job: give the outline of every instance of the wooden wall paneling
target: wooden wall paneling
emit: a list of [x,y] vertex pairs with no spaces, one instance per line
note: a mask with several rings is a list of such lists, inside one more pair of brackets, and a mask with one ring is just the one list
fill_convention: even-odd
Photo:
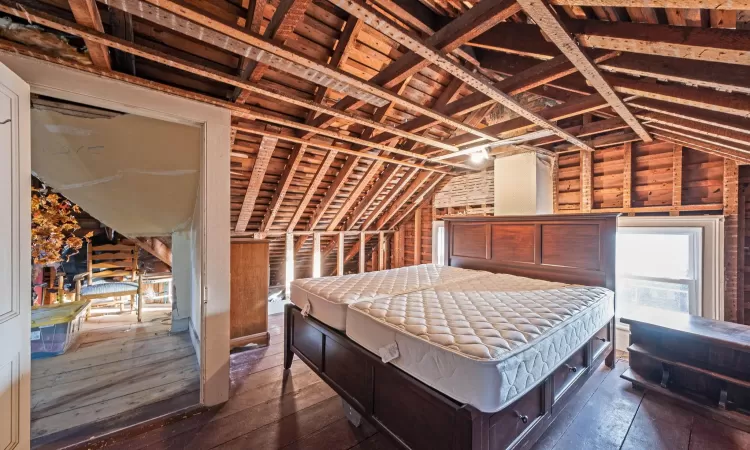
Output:
[[581,194],[580,208],[581,212],[586,213],[591,212],[593,199],[592,196],[592,160],[593,156],[591,152],[584,150],[580,150],[580,196]]
[[725,262],[725,275],[724,298],[725,303],[724,320],[731,321],[737,321],[739,317],[739,309],[745,306],[739,304],[738,276],[740,271],[738,252],[739,239],[738,196],[738,165],[733,160],[724,160],[723,191],[723,200],[725,223],[725,242],[724,246]]
[[[672,188],[672,207],[679,208],[682,204],[682,181],[683,169],[682,158],[683,160],[682,151],[682,146],[675,145],[673,151]],[[679,210],[671,211],[669,215],[679,215]]]

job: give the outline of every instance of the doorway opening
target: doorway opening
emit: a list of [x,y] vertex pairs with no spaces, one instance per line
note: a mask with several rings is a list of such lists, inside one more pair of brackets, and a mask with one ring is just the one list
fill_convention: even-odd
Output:
[[32,96],[31,109],[32,224],[33,292],[31,320],[31,436],[33,445],[74,443],[200,403],[200,264],[195,227],[200,169],[201,128],[116,112],[44,96]]

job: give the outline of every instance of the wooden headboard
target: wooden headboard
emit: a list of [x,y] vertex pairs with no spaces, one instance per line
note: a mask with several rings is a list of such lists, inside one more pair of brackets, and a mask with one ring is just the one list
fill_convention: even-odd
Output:
[[615,257],[617,218],[618,214],[558,215],[479,217],[445,218],[446,257],[444,265],[517,275],[546,280],[605,287],[615,290]]

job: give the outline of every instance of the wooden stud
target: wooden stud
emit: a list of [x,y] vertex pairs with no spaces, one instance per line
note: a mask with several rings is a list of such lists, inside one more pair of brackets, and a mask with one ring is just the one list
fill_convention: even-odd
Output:
[[622,200],[622,207],[628,211],[632,205],[632,179],[633,171],[632,164],[633,160],[632,151],[632,144],[629,143],[624,144],[623,155],[624,160],[623,167],[623,177]]
[[336,258],[337,266],[337,270],[336,272],[337,276],[344,276],[344,256],[345,246],[344,233],[340,233],[338,238],[337,253],[337,260]]
[[386,270],[386,245],[385,234],[381,231],[378,235],[378,270]]
[[682,164],[683,154],[683,147],[679,145],[675,145],[673,149],[672,168],[672,204],[675,208],[679,208],[682,204],[683,168]]
[[359,273],[366,273],[366,236],[364,232],[360,233],[359,246]]
[[553,158],[552,175],[552,193],[553,213],[558,213],[559,209],[559,155],[555,155]]
[[259,145],[259,148],[245,195],[237,222],[235,227],[235,231],[240,232],[245,231],[252,214],[269,162],[278,142],[278,138],[272,137],[263,137]]
[[416,265],[421,264],[421,250],[422,228],[422,210],[421,206],[415,210],[414,215],[414,264]]
[[529,15],[540,28],[547,38],[551,40],[570,61],[575,65],[578,70],[610,105],[617,114],[646,142],[652,142],[652,138],[605,80],[594,63],[581,49],[566,28],[549,7],[543,0],[518,0],[527,15]]
[[321,248],[320,250],[321,237],[320,233],[313,233],[313,264],[312,277],[317,278],[321,276]]
[[285,296],[286,300],[290,300],[290,283],[293,281],[295,273],[294,252],[294,235],[291,233],[286,233],[285,242]]
[[593,199],[592,176],[593,171],[592,164],[592,153],[585,151],[580,151],[580,193],[581,197],[580,204],[582,213],[587,213],[591,212]]
[[739,198],[738,168],[737,163],[729,159],[724,159],[723,191],[723,203],[725,222],[725,233],[724,258],[725,266],[724,289],[725,297],[724,320],[731,321],[737,321],[739,314],[738,309],[744,305],[739,305],[739,291],[745,287],[738,285],[739,261],[739,220],[738,216]]

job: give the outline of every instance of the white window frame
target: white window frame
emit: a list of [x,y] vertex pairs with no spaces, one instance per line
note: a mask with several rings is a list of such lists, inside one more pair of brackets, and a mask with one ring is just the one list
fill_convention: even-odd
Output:
[[[633,279],[669,283],[681,282],[689,285],[689,314],[701,316],[703,311],[702,297],[703,299],[702,282],[703,276],[700,272],[703,265],[702,257],[703,227],[669,226],[671,227],[622,227],[618,229],[618,234],[660,234],[687,235],[689,238],[689,257],[692,264],[690,264],[688,278],[680,279],[670,278],[652,277],[641,275],[629,275],[628,278]],[[618,270],[618,278],[623,274]]]
[[701,248],[702,262],[701,298],[699,314],[703,317],[724,321],[724,216],[670,216],[648,217],[633,217],[623,216],[618,219],[618,232],[625,228],[659,228],[663,227],[670,228],[686,227],[691,228],[701,228],[703,240]]
[[445,260],[445,222],[441,220],[439,221],[433,221],[432,226],[432,260],[433,264],[443,265]]

